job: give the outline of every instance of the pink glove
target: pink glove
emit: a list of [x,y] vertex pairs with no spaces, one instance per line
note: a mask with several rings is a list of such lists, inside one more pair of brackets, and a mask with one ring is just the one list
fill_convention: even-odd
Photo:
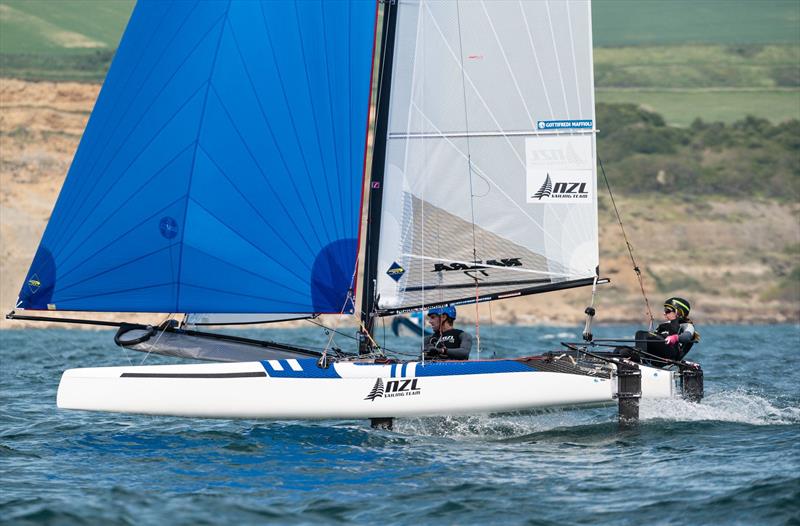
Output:
[[665,340],[666,344],[671,346],[677,344],[678,342],[679,336],[676,334],[672,334],[674,335],[669,335]]

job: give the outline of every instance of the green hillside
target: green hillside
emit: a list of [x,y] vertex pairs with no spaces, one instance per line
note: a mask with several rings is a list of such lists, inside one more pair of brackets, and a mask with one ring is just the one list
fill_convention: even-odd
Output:
[[689,126],[697,117],[709,122],[733,123],[748,116],[755,116],[767,119],[775,124],[792,119],[800,121],[800,93],[797,89],[791,90],[727,90],[726,89],[654,91],[605,89],[597,88],[596,102],[610,104],[631,103],[639,105],[643,108],[664,115],[667,125],[684,127]]
[[742,45],[696,44],[692,45],[664,46],[617,47],[596,48],[594,54],[597,100],[606,103],[636,103],[662,114],[670,125],[687,126],[698,116],[705,120],[730,123],[751,115],[779,122],[789,119],[800,119],[800,44],[769,45],[751,44]]
[[13,77],[31,80],[73,80],[97,82],[102,81],[134,5],[132,0],[99,1],[95,0],[1,0],[0,5],[0,74],[5,77]]
[[[669,125],[687,126],[696,118],[731,123],[751,115],[777,123],[790,119],[800,119],[800,0],[594,0],[592,5],[597,101],[609,103],[635,103],[662,114]],[[0,0],[0,76],[37,80],[71,80],[101,82],[134,4],[134,0]]]
[[135,3],[130,0],[99,1],[95,0],[1,0],[0,5],[0,50],[5,54],[61,54],[84,53],[88,50],[99,49],[115,49]]
[[728,124],[707,122],[697,119],[685,128],[669,127],[662,116],[630,104],[601,104],[597,104],[598,152],[613,187],[627,193],[675,195],[688,202],[712,195],[740,198],[771,198],[791,203],[800,201],[800,178],[798,174],[798,154],[800,150],[800,121],[796,120],[773,124],[766,120],[750,117]]
[[800,38],[800,3],[796,0],[594,0],[592,5],[595,46],[678,45],[683,44],[747,44],[797,43]]
[[[797,43],[800,38],[800,3],[795,0],[671,0],[667,1],[593,0],[593,35],[596,47],[621,46],[702,44],[748,44]],[[135,1],[129,0],[1,0],[0,5],[0,47],[3,53],[31,53],[76,52],[89,47],[115,48]]]
[[800,2],[796,0],[671,0],[667,1],[593,0],[593,14],[597,100],[606,103],[635,103],[662,114],[669,125],[688,126],[695,118],[732,123],[749,115],[767,119],[776,123],[800,118]]

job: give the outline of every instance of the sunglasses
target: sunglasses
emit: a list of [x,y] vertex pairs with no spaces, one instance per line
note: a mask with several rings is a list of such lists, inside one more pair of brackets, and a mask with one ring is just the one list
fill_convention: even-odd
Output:
[[675,313],[676,311],[672,309],[664,309],[664,313],[667,314],[671,313]]

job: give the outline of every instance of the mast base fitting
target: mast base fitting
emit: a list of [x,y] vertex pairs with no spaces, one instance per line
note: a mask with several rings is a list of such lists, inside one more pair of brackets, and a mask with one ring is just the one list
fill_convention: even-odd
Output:
[[617,378],[618,382],[617,395],[619,410],[619,423],[622,425],[629,425],[637,423],[639,419],[639,404],[641,397],[641,371],[637,365],[626,361],[621,361],[617,363]]
[[386,417],[382,418],[370,418],[370,424],[373,429],[392,430],[393,428],[393,423],[394,419],[391,417]]
[[704,375],[702,370],[698,366],[695,368],[682,368],[680,372],[682,397],[686,400],[691,402],[698,403],[701,401],[704,395]]

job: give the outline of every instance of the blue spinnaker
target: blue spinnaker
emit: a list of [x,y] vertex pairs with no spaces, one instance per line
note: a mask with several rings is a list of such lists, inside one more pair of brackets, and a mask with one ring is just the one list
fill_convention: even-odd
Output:
[[376,12],[376,1],[146,1],[137,4],[99,97],[21,292],[18,306],[29,309],[140,312],[340,312],[345,305],[355,269]]

